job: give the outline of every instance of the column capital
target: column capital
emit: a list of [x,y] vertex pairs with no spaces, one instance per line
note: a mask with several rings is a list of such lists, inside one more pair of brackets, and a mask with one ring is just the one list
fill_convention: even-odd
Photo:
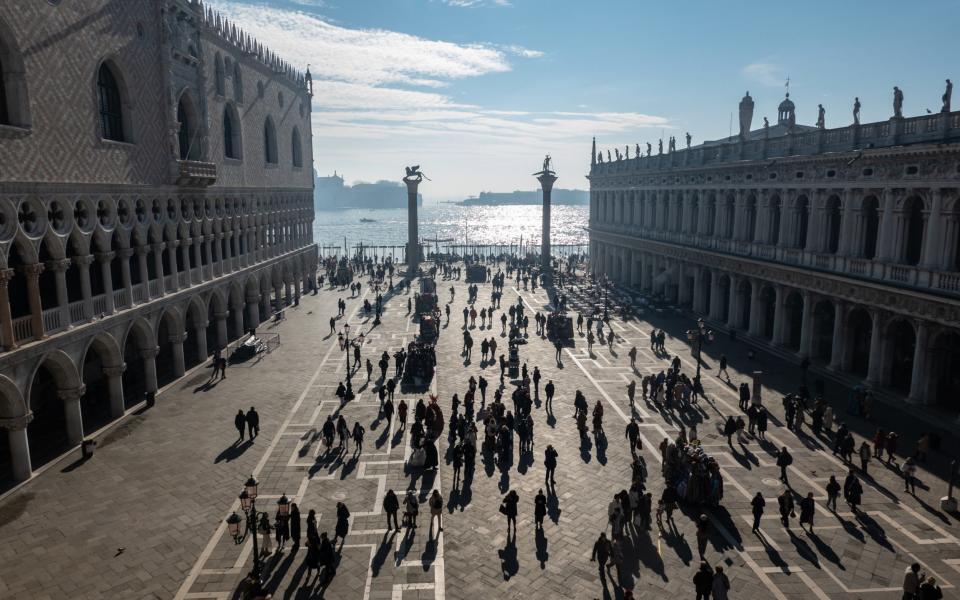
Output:
[[67,270],[72,262],[71,259],[63,258],[65,259],[56,259],[44,262],[45,267],[52,271],[57,272],[63,272]]
[[116,251],[116,255],[123,259],[129,259],[134,253],[134,248],[121,248]]
[[121,363],[120,365],[112,366],[106,366],[102,368],[102,372],[106,377],[111,378],[119,377],[125,372],[126,368],[126,363]]
[[166,243],[164,242],[159,242],[151,244],[151,248],[157,253],[162,252],[162,250],[166,247]]
[[86,391],[86,386],[81,384],[81,385],[75,388],[60,390],[58,390],[58,398],[65,402],[74,402],[79,401]]
[[27,277],[33,278],[37,278],[42,273],[45,268],[45,265],[41,263],[36,263],[32,264],[29,264],[18,267]]
[[8,282],[12,279],[15,274],[15,270],[11,268],[2,268],[0,271],[0,287],[5,288],[7,287]]
[[178,247],[181,243],[179,239],[176,239],[172,240],[168,240],[166,243],[167,247],[171,249]]
[[107,263],[111,261],[118,253],[112,251],[110,252],[104,252],[96,253],[95,256],[97,261],[103,263]]
[[25,415],[7,418],[0,418],[0,428],[10,431],[18,431],[26,429],[27,427],[33,419],[33,413],[28,411]]
[[202,331],[206,329],[209,325],[209,321],[204,321],[202,322],[197,322],[195,325],[195,330],[198,331]]
[[222,232],[216,232],[214,235],[215,238],[218,239],[218,240],[223,238],[224,237],[224,233]]
[[191,237],[186,237],[181,240],[183,244],[188,246],[192,244],[195,238]]
[[159,347],[152,347],[140,349],[140,354],[141,358],[146,359],[152,359],[156,358],[159,353]]
[[186,332],[180,332],[178,333],[174,333],[169,336],[169,341],[174,344],[181,344],[186,341],[188,336]]
[[230,315],[229,311],[224,311],[222,312],[214,312],[213,315],[216,320],[224,320]]
[[204,241],[209,242],[213,240],[214,239],[214,235],[212,234],[207,234],[203,236]]
[[94,256],[91,253],[86,255],[80,255],[76,256],[72,259],[74,263],[81,267],[89,267],[94,260]]

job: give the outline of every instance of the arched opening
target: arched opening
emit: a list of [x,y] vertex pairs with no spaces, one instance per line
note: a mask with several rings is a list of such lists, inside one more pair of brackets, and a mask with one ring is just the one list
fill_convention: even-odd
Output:
[[[219,348],[221,348],[220,340],[218,338],[218,329],[216,313],[221,311],[225,312],[223,305],[223,301],[216,292],[211,295],[207,304],[207,321],[208,325],[205,332],[207,353],[209,355]],[[229,316],[227,322],[229,326]]]
[[887,345],[889,355],[889,386],[900,393],[909,394],[911,386],[916,338],[913,326],[905,320],[897,320],[889,325]]
[[872,259],[876,256],[879,231],[879,203],[876,197],[870,196],[864,200],[862,207],[864,227],[864,234],[862,252],[862,256],[867,259]]
[[691,204],[690,227],[690,231],[695,234],[699,233],[698,229],[699,225],[699,197],[696,192],[692,196]]
[[205,322],[203,308],[196,302],[191,302],[190,306],[187,312],[185,328],[186,334],[186,338],[183,344],[183,348],[185,368],[189,369],[198,364],[206,360],[206,352],[201,347],[199,335],[203,335],[204,342],[206,342],[206,328],[197,330]]
[[718,316],[721,321],[728,322],[729,318],[730,300],[730,288],[731,282],[729,276],[724,275],[719,279],[720,305],[720,312]]
[[846,320],[848,330],[846,347],[847,352],[845,369],[863,378],[867,376],[869,368],[870,352],[872,337],[872,319],[866,310],[858,308],[850,312]]
[[759,300],[761,304],[762,318],[759,331],[760,336],[772,342],[775,319],[776,303],[776,291],[771,287],[767,286],[761,290]]
[[235,159],[241,159],[242,154],[241,152],[242,144],[240,119],[236,107],[232,103],[228,103],[224,108],[223,119],[224,154],[226,158]]
[[931,349],[931,362],[930,373],[932,384],[932,401],[942,408],[954,413],[960,411],[960,399],[957,395],[957,390],[960,390],[960,334],[951,331],[943,333],[937,337]]
[[832,196],[828,199],[826,207],[827,229],[827,239],[826,252],[832,254],[836,254],[839,249],[842,220],[841,201],[837,196]]
[[800,249],[806,249],[807,243],[808,226],[809,220],[809,199],[805,196],[800,196],[796,201],[797,225],[797,229],[796,233],[797,237],[794,246]]
[[188,93],[184,92],[181,96],[177,108],[179,155],[181,160],[190,160],[195,161],[200,159],[199,123],[199,119],[191,97]]
[[234,100],[239,103],[243,103],[243,88],[241,68],[239,62],[234,63],[233,84]]
[[264,142],[264,150],[265,162],[268,164],[278,164],[277,143],[275,125],[271,117],[268,116],[264,124],[264,132],[263,136]]
[[123,350],[123,357],[126,367],[122,376],[124,403],[125,409],[142,402],[147,391],[145,360],[155,360],[150,357],[145,358],[145,354],[150,355],[155,347],[155,341],[148,325],[143,321],[138,321],[132,326],[125,339]]
[[683,230],[684,208],[684,203],[681,198],[676,204],[676,211],[677,209],[676,219],[674,223],[674,228],[673,228],[675,232],[680,232]]
[[724,226],[723,237],[727,239],[733,239],[733,234],[735,222],[735,202],[733,197],[729,197],[724,205]]
[[220,53],[218,52],[215,57],[215,86],[216,94],[220,96],[225,96],[225,72],[223,59]]
[[25,72],[25,68],[20,51],[14,44],[14,38],[13,34],[4,21],[0,20],[0,124],[24,128],[30,127],[29,106]]
[[715,196],[712,196],[707,199],[706,210],[706,230],[705,232],[707,236],[713,236],[715,232],[716,206],[716,201]]
[[[39,261],[46,267],[41,272],[38,280],[40,291],[41,306],[44,310],[56,307],[64,308],[60,304],[57,290],[57,268],[65,268],[61,265],[57,266],[57,262],[62,256],[55,252],[53,241],[48,237],[41,242],[39,250]],[[64,302],[69,303],[70,293],[70,279],[67,278],[67,294]],[[79,286],[74,291],[75,295],[79,296]]]
[[183,334],[178,330],[176,316],[169,310],[162,315],[158,324],[157,335],[157,345],[159,349],[156,361],[157,385],[159,390],[177,378],[174,355],[175,351],[172,337]]
[[657,216],[658,208],[658,201],[655,195],[650,202],[650,227],[655,230],[658,226]]
[[750,320],[752,296],[752,283],[748,280],[744,280],[740,283],[738,291],[739,315],[737,315],[737,326],[744,330],[748,330],[750,325]]
[[126,141],[124,126],[123,104],[120,85],[117,76],[112,67],[105,62],[100,65],[97,77],[97,83],[98,103],[102,138],[117,141]]
[[925,226],[923,213],[924,207],[923,201],[916,195],[906,200],[904,207],[904,237],[903,260],[906,265],[917,265],[920,261],[922,254],[923,235]]
[[292,163],[293,167],[299,168],[303,166],[302,149],[300,135],[297,127],[294,127],[292,131],[291,140],[291,149]]
[[711,305],[712,283],[712,273],[710,270],[704,269],[701,286],[702,286],[702,290],[703,304],[700,308],[702,312],[709,313],[709,308]]
[[20,249],[20,242],[15,241],[10,246],[7,262],[7,267],[13,270],[13,276],[7,286],[8,299],[13,321],[31,314],[29,302],[27,277],[24,271],[27,264]]
[[87,350],[82,367],[81,376],[86,389],[81,401],[81,412],[84,431],[93,432],[101,428],[112,420],[111,405],[111,392],[109,379],[104,369],[111,366],[119,366],[120,360],[115,342],[104,333],[93,340]]
[[[4,376],[0,376],[0,418],[15,418],[23,416],[26,410],[19,391],[13,382]],[[6,489],[14,484],[16,480],[15,470],[11,453],[7,428],[0,428],[0,489]]]
[[820,359],[828,363],[832,359],[833,345],[833,334],[835,323],[835,310],[831,301],[823,300],[814,305],[813,318],[812,358]]
[[746,218],[744,234],[744,240],[749,241],[755,240],[757,215],[757,200],[755,196],[752,195],[747,198],[746,205]]
[[770,229],[768,233],[768,238],[770,241],[770,245],[778,245],[780,240],[780,231],[782,207],[782,200],[780,197],[776,197],[771,200],[770,215]]
[[45,358],[37,369],[30,386],[29,401],[30,408],[33,413],[33,419],[28,426],[28,441],[32,464],[36,468],[58,457],[69,449],[71,445],[68,434],[64,400],[60,396],[60,392],[78,388],[79,384],[74,367],[65,355],[60,354],[55,358]]
[[785,316],[786,320],[784,324],[787,328],[787,333],[785,337],[786,346],[795,351],[800,349],[800,343],[802,327],[803,299],[800,293],[794,291],[788,297],[785,303]]

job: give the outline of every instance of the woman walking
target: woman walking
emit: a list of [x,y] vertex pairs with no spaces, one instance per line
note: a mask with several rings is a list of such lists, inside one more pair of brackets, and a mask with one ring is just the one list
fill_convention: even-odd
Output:
[[513,525],[513,537],[516,538],[516,521],[518,510],[517,506],[519,501],[519,497],[516,491],[510,490],[504,498],[499,511],[506,516],[508,529],[508,542],[510,537],[510,526]]
[[261,554],[268,555],[272,553],[272,548],[271,533],[273,529],[270,524],[269,518],[266,512],[261,513],[261,518],[259,523],[258,530],[261,535],[261,548],[260,550]]
[[290,538],[292,539],[294,548],[298,548],[300,546],[301,532],[301,518],[299,509],[296,503],[291,503],[289,519]]
[[442,519],[443,499],[439,491],[435,489],[432,493],[429,502],[431,514],[430,530],[432,531],[433,525],[433,519],[436,518],[438,525],[437,531],[438,533],[443,531],[442,524]]

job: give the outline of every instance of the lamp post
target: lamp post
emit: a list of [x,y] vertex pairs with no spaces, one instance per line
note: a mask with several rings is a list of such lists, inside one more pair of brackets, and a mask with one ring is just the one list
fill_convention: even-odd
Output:
[[257,496],[258,481],[252,476],[245,483],[242,491],[239,497],[245,517],[245,526],[244,519],[234,512],[226,520],[229,532],[236,544],[242,543],[248,531],[252,536],[253,546],[253,567],[248,576],[258,588],[261,583],[261,562],[258,549],[257,534],[258,515],[255,503]]
[[350,340],[349,336],[350,328],[349,322],[344,325],[344,337],[345,361],[347,373],[346,374],[347,378],[345,400],[351,400],[355,397],[352,391],[352,376],[350,364]]
[[696,379],[699,381],[701,369],[701,358],[702,348],[705,338],[708,343],[712,343],[714,339],[714,335],[713,331],[708,329],[702,317],[697,323],[697,327],[686,331],[688,341],[692,344],[696,343],[697,353],[697,364]]

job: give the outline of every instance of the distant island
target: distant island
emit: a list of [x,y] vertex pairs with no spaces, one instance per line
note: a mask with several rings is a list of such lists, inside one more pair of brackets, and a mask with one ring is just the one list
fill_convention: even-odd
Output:
[[[332,176],[315,176],[314,200],[316,210],[330,210],[350,208],[376,209],[403,208],[407,207],[407,194],[406,187],[399,181],[391,181],[383,180],[372,183],[358,182],[351,186],[344,183],[344,178],[335,171]],[[422,206],[422,194],[418,194],[418,206]]]
[[[466,206],[479,205],[538,205],[542,203],[542,191],[517,191],[510,192],[482,192],[477,196],[471,197],[459,203]],[[554,188],[552,192],[551,199],[552,204],[559,205],[589,205],[589,191]]]

